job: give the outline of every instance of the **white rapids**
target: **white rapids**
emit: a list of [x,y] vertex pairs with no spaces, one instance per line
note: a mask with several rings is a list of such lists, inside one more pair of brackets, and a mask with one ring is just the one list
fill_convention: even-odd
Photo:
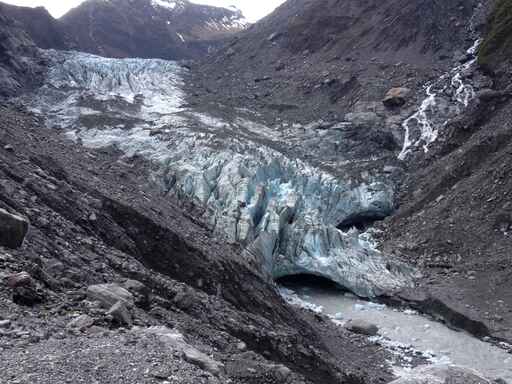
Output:
[[[484,376],[493,379],[501,378],[512,383],[512,355],[505,350],[497,347],[473,337],[465,332],[457,332],[412,310],[401,311],[383,305],[360,300],[353,295],[330,289],[307,286],[293,286],[292,289],[281,287],[280,291],[284,298],[293,305],[301,306],[311,310],[329,315],[333,321],[341,326],[350,319],[367,321],[379,326],[379,336],[370,337],[371,341],[382,345],[391,351],[394,356],[400,357],[403,364],[404,352],[414,353],[427,359],[428,364],[435,366],[446,365],[454,365],[474,369]],[[411,371],[412,367],[394,367],[395,375],[402,376]],[[395,361],[388,362],[393,366]]]
[[[470,101],[475,97],[475,92],[471,84],[465,81],[465,76],[469,69],[474,66],[477,59],[476,55],[478,48],[481,43],[481,39],[478,39],[467,51],[468,61],[463,64],[457,66],[434,82],[426,85],[425,88],[426,97],[422,102],[418,110],[401,124],[404,131],[404,141],[401,152],[398,156],[400,160],[404,160],[414,147],[422,147],[425,152],[428,152],[428,146],[437,140],[440,128],[444,127],[450,118],[458,114],[469,105]],[[439,100],[445,98],[447,89],[452,93],[452,98],[451,102],[455,105],[452,112],[448,106],[439,103]],[[434,118],[437,114],[443,115],[447,115],[445,121],[435,121]],[[412,132],[415,128],[419,132],[419,136],[416,140],[412,139]],[[441,108],[445,110],[440,113]]]
[[193,201],[204,209],[204,219],[230,242],[245,244],[244,258],[260,266],[272,277],[276,278],[290,274],[309,273],[326,277],[362,296],[371,297],[411,284],[412,270],[400,263],[390,260],[374,248],[369,241],[356,230],[342,231],[336,227],[349,218],[370,216],[385,217],[393,210],[394,186],[384,179],[371,175],[356,178],[347,171],[347,176],[335,176],[280,151],[280,144],[286,140],[279,136],[280,131],[253,121],[249,115],[233,111],[234,116],[225,119],[202,113],[186,105],[183,83],[184,69],[175,63],[163,60],[111,59],[75,52],[47,51],[46,55],[52,64],[45,83],[34,95],[23,100],[33,111],[46,117],[48,125],[60,129],[71,139],[93,148],[114,146],[128,156],[139,155],[152,162],[155,170],[151,176],[152,181],[161,187],[163,193]]

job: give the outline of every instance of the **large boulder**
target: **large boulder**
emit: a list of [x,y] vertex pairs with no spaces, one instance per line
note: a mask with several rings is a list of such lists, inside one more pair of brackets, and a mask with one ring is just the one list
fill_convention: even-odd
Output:
[[477,372],[467,368],[447,365],[437,365],[433,366],[421,366],[412,370],[405,375],[391,382],[390,384],[490,384],[492,380],[485,379]]
[[407,100],[411,93],[411,89],[404,87],[397,87],[395,88],[391,88],[386,94],[383,100],[384,105],[389,108],[399,107],[404,105],[407,101]]
[[44,295],[37,285],[36,281],[26,272],[21,272],[8,276],[7,280],[7,284],[12,290],[12,298],[14,303],[21,305],[25,305],[30,306],[44,301]]
[[116,284],[101,284],[97,285],[93,285],[88,287],[87,292],[87,298],[91,301],[99,301],[104,308],[109,309],[113,307],[116,303],[121,302],[128,306],[133,306],[134,302],[134,297],[129,291],[122,287]]
[[363,320],[350,320],[345,324],[345,328],[350,331],[354,333],[370,336],[375,336],[378,334],[378,330],[379,330],[377,326],[371,323],[367,322]]
[[5,210],[0,208],[0,245],[13,249],[19,248],[23,243],[23,241],[27,233],[29,225],[28,221],[22,217],[8,212]]

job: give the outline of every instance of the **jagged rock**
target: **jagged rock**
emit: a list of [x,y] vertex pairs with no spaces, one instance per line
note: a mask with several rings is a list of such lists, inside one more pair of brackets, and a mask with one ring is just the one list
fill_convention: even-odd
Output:
[[354,333],[366,335],[370,336],[374,336],[378,334],[378,327],[375,325],[371,323],[367,322],[363,320],[351,320],[346,323],[344,327],[348,330]]
[[27,285],[27,286],[33,284],[31,276],[26,272],[21,272],[8,276],[7,281],[8,286],[13,289],[20,286]]
[[13,302],[17,304],[30,306],[43,301],[44,300],[44,296],[37,286],[37,285],[33,278],[26,272],[21,272],[16,274],[15,274],[8,277],[7,282],[8,286],[12,289],[13,295]]
[[87,290],[87,298],[91,301],[96,301],[100,302],[103,307],[108,309],[110,308],[119,301],[125,304],[130,306],[134,304],[134,298],[132,294],[127,290],[116,284],[102,284],[98,285],[89,286]]
[[442,384],[446,383],[455,384],[485,384],[490,383],[490,380],[484,378],[477,372],[470,369],[455,366],[442,365],[438,366],[421,366],[412,370],[405,376],[391,382],[390,384]]
[[132,317],[129,311],[124,302],[120,301],[118,301],[107,311],[107,315],[112,315],[114,319],[118,321],[120,324],[129,326],[130,328],[132,325]]
[[94,319],[89,316],[84,314],[77,317],[68,323],[67,326],[68,328],[80,330],[81,331],[90,327],[94,324]]
[[140,307],[145,307],[149,305],[150,297],[150,292],[149,288],[142,283],[136,280],[129,279],[125,281],[120,285],[127,290],[133,295],[135,304]]
[[3,209],[0,208],[0,245],[13,249],[21,247],[24,239],[27,233],[29,225],[28,221],[22,217],[18,215],[12,214]]
[[389,108],[398,107],[402,106],[406,103],[408,98],[411,93],[411,89],[404,87],[397,87],[395,88],[391,88],[386,94],[383,100],[384,105]]

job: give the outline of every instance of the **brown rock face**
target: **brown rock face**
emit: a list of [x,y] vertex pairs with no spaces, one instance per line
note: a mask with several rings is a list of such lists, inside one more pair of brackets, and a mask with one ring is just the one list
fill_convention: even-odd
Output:
[[396,87],[390,89],[385,96],[383,100],[384,105],[389,108],[402,106],[406,103],[408,98],[411,93],[411,89],[404,87]]

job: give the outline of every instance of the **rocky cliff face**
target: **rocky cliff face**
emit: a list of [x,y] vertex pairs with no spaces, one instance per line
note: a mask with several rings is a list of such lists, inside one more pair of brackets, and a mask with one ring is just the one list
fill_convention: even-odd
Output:
[[16,6],[8,4],[0,3],[0,12],[4,15],[16,21],[19,25],[27,34],[39,48],[46,49],[52,48],[57,49],[67,49],[66,33],[62,29],[58,21],[52,17],[44,7],[39,7],[33,8]]
[[0,8],[0,97],[9,97],[20,93],[37,84],[44,69],[42,65],[37,47],[19,23],[5,14],[3,8]]

